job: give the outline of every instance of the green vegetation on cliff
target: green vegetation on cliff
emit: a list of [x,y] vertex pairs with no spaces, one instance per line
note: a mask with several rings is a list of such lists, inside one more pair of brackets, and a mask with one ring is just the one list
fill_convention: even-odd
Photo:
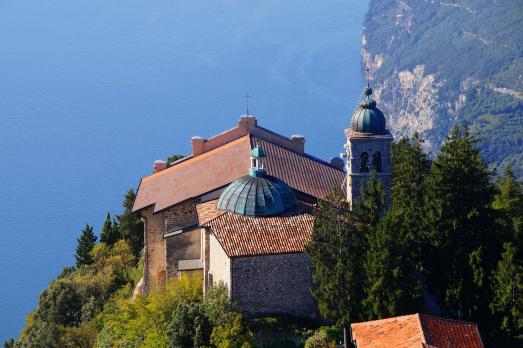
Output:
[[363,57],[365,64],[369,66],[381,104],[396,135],[411,135],[417,130],[426,138],[433,151],[439,148],[454,123],[465,123],[481,138],[480,147],[483,155],[488,162],[500,167],[511,165],[518,176],[523,177],[523,7],[520,0],[495,1],[491,0],[464,0],[442,1],[408,0],[371,0],[369,11],[365,20]]

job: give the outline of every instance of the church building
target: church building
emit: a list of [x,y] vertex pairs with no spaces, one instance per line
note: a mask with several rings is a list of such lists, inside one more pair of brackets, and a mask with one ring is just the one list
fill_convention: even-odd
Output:
[[353,116],[352,128],[346,131],[347,140],[346,151],[347,164],[340,158],[324,161],[305,152],[305,138],[299,135],[283,136],[260,126],[254,116],[244,114],[234,128],[209,138],[192,137],[192,154],[173,163],[158,161],[154,163],[153,174],[142,179],[138,189],[133,211],[141,213],[144,223],[145,264],[142,285],[143,293],[164,285],[168,279],[187,273],[202,277],[204,289],[221,282],[227,286],[230,296],[248,317],[272,314],[285,314],[304,317],[317,317],[317,308],[310,291],[312,284],[309,259],[304,253],[304,247],[311,238],[314,222],[313,205],[336,186],[347,192],[347,199],[352,203],[359,191],[359,186],[367,180],[373,168],[387,188],[390,181],[390,145],[392,137],[386,128],[383,113],[376,108],[376,102],[370,98],[371,92],[370,87],[366,91],[367,96]]

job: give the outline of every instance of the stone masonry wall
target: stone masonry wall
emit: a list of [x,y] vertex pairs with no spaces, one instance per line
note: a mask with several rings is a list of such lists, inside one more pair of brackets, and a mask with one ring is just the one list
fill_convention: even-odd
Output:
[[146,219],[145,230],[146,253],[145,256],[146,269],[144,270],[146,281],[145,288],[146,292],[155,287],[162,286],[165,284],[166,277],[165,250],[164,233],[165,223],[164,213],[152,214],[152,209],[149,208],[142,211],[142,216]]
[[165,213],[165,229],[166,233],[174,232],[175,231],[188,226],[194,225],[198,223],[198,218],[196,208],[196,202],[192,201],[188,201],[180,204],[169,209]]
[[167,234],[178,233],[166,237],[166,268],[167,278],[178,276],[178,260],[198,259],[201,258],[201,229],[197,227],[189,227],[198,224],[198,218],[196,208],[196,202],[191,200],[168,209],[165,213],[165,230]]
[[249,317],[270,314],[285,314],[304,317],[317,317],[317,308],[310,292],[312,281],[309,269],[310,261],[304,254],[296,253],[232,258],[232,298],[238,303],[241,310]]
[[201,228],[197,227],[192,230],[188,231],[172,236],[166,238],[167,276],[169,278],[174,277],[178,275],[177,265],[179,260],[201,259]]
[[392,138],[381,137],[379,136],[374,138],[370,137],[358,138],[360,137],[349,138],[346,145],[347,157],[348,158],[347,165],[348,180],[347,181],[347,199],[352,204],[360,194],[360,188],[367,183],[370,177],[370,171],[362,173],[360,172],[361,156],[363,152],[367,152],[369,164],[372,162],[372,155],[378,151],[381,155],[382,166],[381,171],[377,173],[377,178],[381,181],[385,191],[386,197],[390,199],[390,192],[392,171],[391,154],[391,146]]

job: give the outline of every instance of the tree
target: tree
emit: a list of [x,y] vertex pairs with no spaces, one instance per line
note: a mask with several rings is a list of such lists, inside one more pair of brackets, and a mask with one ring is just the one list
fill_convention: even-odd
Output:
[[183,158],[187,156],[179,154],[175,154],[173,155],[168,157],[166,161],[169,165],[170,164],[177,161],[178,160]]
[[136,195],[133,189],[130,189],[125,195],[123,203],[124,211],[122,215],[118,216],[120,235],[130,246],[135,256],[139,256],[143,247],[144,239],[144,235],[143,224],[140,213],[133,213],[132,210]]
[[[424,224],[424,213],[423,209],[425,182],[430,170],[430,160],[427,154],[422,151],[420,139],[416,134],[413,139],[404,138],[393,144],[393,175],[391,188],[392,198],[392,204],[390,208],[376,226],[376,221],[379,217],[374,217],[367,233],[368,239],[368,245],[365,263],[365,271],[367,278],[365,306],[370,319],[375,319],[399,315],[418,311],[422,298],[422,286],[419,274],[421,267]],[[375,205],[367,211],[378,211],[383,204],[381,190],[373,175],[362,198],[368,201],[364,206]],[[374,197],[378,199],[368,199]]]
[[490,335],[493,342],[498,346],[518,346],[523,344],[523,299],[523,263],[522,259],[523,219],[523,188],[517,181],[510,167],[507,167],[503,177],[498,182],[498,191],[493,202],[493,206],[499,214],[497,222],[498,228],[501,232],[499,236],[504,242],[502,253],[496,267],[491,276],[491,282],[492,298],[490,302],[490,308],[495,318],[492,325]]
[[114,226],[109,213],[108,211],[102,230],[100,234],[100,242],[104,243],[110,246],[114,244],[119,239],[120,235],[118,228],[118,225]]
[[428,180],[428,189],[425,201],[431,247],[426,254],[425,267],[429,270],[431,287],[439,296],[449,312],[456,317],[483,323],[488,321],[488,286],[487,277],[495,265],[493,261],[499,248],[496,241],[493,210],[491,206],[494,193],[494,189],[491,180],[492,172],[488,170],[481,157],[474,138],[470,134],[467,128],[454,127],[433,163],[431,174]]
[[198,348],[209,341],[210,333],[210,326],[206,318],[203,314],[202,303],[200,302],[181,301],[174,309],[172,319],[166,332],[169,348],[181,348],[195,346],[193,347]]
[[94,247],[97,239],[93,231],[93,227],[86,224],[83,230],[81,235],[77,241],[76,256],[75,254],[76,260],[76,266],[79,267],[86,265],[92,264],[92,259],[90,253]]
[[345,343],[347,347],[348,329],[351,322],[364,319],[362,303],[363,299],[363,281],[364,277],[361,257],[365,252],[365,239],[358,227],[355,216],[350,210],[350,206],[339,189],[335,188],[325,199],[319,201],[315,214],[315,220],[312,237],[305,250],[311,261],[313,282],[315,286],[312,290],[313,297],[317,300],[320,312],[325,317],[334,320],[339,326],[344,328]]
[[523,188],[516,178],[511,168],[507,167],[503,177],[498,183],[498,191],[494,199],[493,206],[501,215],[498,221],[498,225],[506,234],[502,236],[504,241],[509,241],[514,243],[517,250],[517,255],[521,260],[523,249]]
[[523,265],[522,260],[517,258],[517,251],[515,245],[509,242],[504,244],[504,250],[495,270],[492,274],[492,284],[493,298],[490,307],[494,315],[498,316],[499,332],[492,338],[497,342],[499,346],[520,346],[523,342]]
[[426,239],[427,222],[425,216],[425,198],[427,182],[431,169],[431,161],[427,153],[423,152],[422,145],[423,140],[416,133],[412,139],[404,138],[393,144],[392,151],[394,160],[392,164],[393,175],[391,188],[392,194],[392,204],[390,209],[394,226],[394,235],[405,244],[406,262],[412,265],[415,270],[421,271],[422,265],[423,250],[427,247]]

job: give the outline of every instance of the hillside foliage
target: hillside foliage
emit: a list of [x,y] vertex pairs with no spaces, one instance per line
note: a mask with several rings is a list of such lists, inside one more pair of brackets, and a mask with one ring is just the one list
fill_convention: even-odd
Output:
[[[400,71],[412,71],[417,66],[424,66],[424,76],[434,75],[437,90],[433,96],[435,117],[432,127],[423,135],[435,146],[430,150],[437,151],[455,121],[468,124],[471,131],[479,137],[479,147],[485,159],[502,172],[505,167],[510,165],[518,177],[523,178],[523,9],[519,0],[496,1],[486,0],[436,1],[412,0],[398,1],[371,0],[364,25],[366,41],[365,51],[373,57],[382,56],[382,64],[373,68],[373,84],[385,86],[380,98],[382,103],[392,105],[388,112],[397,115],[406,108],[417,107],[397,101],[417,92],[415,85],[398,92],[398,86],[391,87],[390,82]],[[426,111],[421,109],[409,112],[419,115]],[[389,81],[387,89],[384,84],[385,80]],[[393,97],[397,91],[400,95]]]

